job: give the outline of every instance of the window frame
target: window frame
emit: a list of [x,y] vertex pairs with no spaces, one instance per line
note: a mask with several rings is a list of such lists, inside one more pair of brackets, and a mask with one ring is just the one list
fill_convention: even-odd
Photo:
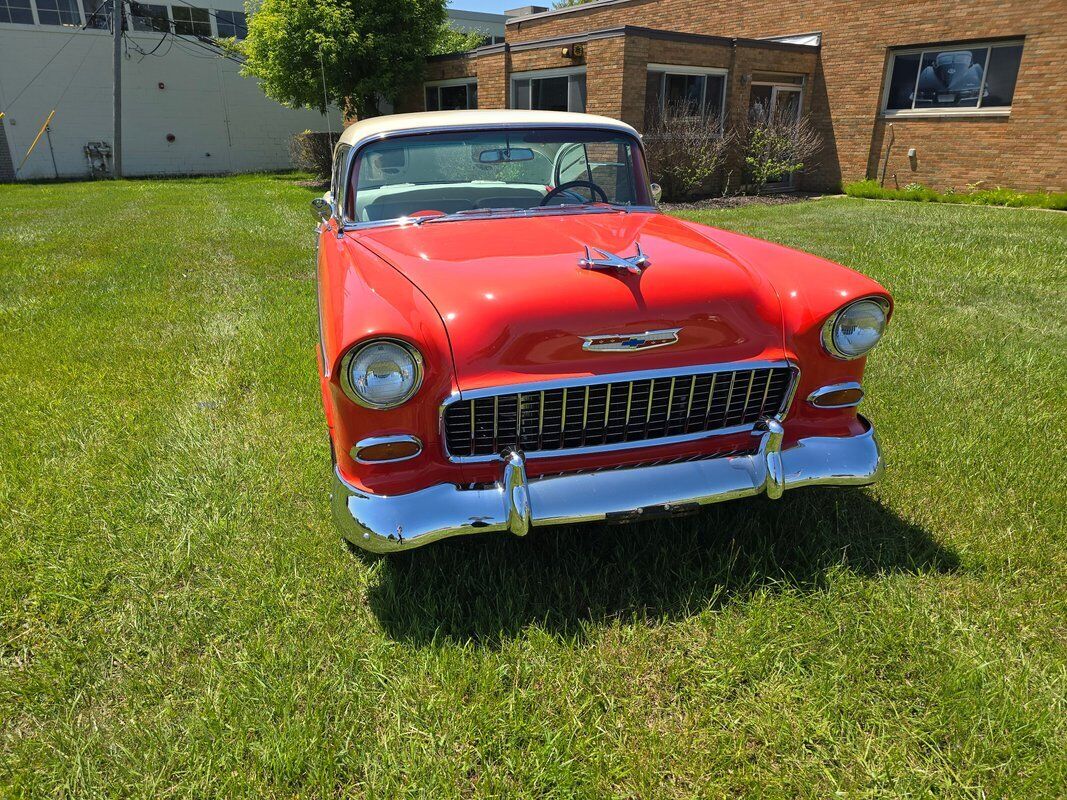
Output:
[[[170,14],[172,30],[175,35],[198,37],[204,35],[210,38],[215,37],[216,33],[213,22],[213,12],[211,8],[180,4],[175,6],[172,2],[170,6]],[[207,34],[195,33],[195,26],[199,24],[205,24],[204,20],[193,19],[192,14],[196,11],[204,12],[207,16],[206,23],[209,29]],[[179,33],[178,28],[179,24],[190,24],[192,33]],[[179,10],[190,15],[188,20],[183,19],[179,20],[174,12]]]
[[[1009,116],[1013,105],[1001,106],[984,106],[980,104],[988,76],[988,65],[995,47],[1019,46],[1025,49],[1025,37],[997,40],[989,40],[972,42],[943,42],[916,47],[890,48],[887,65],[883,78],[883,87],[880,105],[880,115],[884,118],[960,117],[967,116]],[[972,50],[984,48],[987,50],[979,93],[979,106],[931,108],[888,109],[893,73],[898,55],[919,55],[919,64],[912,100],[914,106],[918,83],[922,70],[922,64],[925,54],[958,50]]]
[[[646,87],[647,85],[647,73],[652,72],[660,73],[659,111],[662,115],[666,101],[666,82],[668,75],[695,76],[705,76],[700,105],[702,115],[707,103],[707,90],[708,84],[707,77],[711,76],[722,77],[722,92],[719,117],[720,134],[724,129],[729,91],[729,72],[728,68],[678,65],[654,63],[647,63],[646,68]],[[647,111],[648,101],[646,96],[645,106]]]
[[[27,8],[20,7],[16,10],[23,11],[29,11],[30,18],[29,21],[6,21],[0,20],[0,27],[23,28],[26,26],[36,26],[40,24],[37,15],[36,3],[32,0],[27,0],[28,4]],[[10,4],[4,3],[6,7],[10,16]]]
[[[156,10],[162,9],[163,17],[128,13],[127,20],[127,27],[128,31],[140,33],[168,33],[172,32],[171,6],[164,3],[136,3],[142,9],[150,8]],[[163,27],[146,27],[144,21],[158,22]]]
[[[584,99],[585,108],[575,110],[570,108],[570,101],[572,94],[570,77],[586,76],[587,71],[586,66],[582,66],[524,71],[511,73],[509,77],[509,87],[508,108],[514,110],[532,110],[532,105],[533,92],[532,81],[564,77],[568,78],[567,90],[568,94],[568,112],[575,113],[585,113],[588,106],[588,82],[586,86],[586,93]],[[531,106],[523,109],[515,105],[516,93],[515,85],[517,81],[525,81],[531,81],[530,94]]]
[[76,19],[71,22],[66,22],[62,21],[61,17],[65,10],[60,7],[62,0],[53,0],[56,5],[55,9],[47,8],[43,10],[49,14],[55,14],[60,21],[54,22],[44,22],[41,17],[42,10],[39,6],[41,0],[31,0],[31,4],[36,21],[38,25],[49,28],[59,28],[63,27],[74,28],[79,28],[83,23],[83,11],[78,0],[70,0],[71,5],[76,15]]
[[113,0],[80,0],[83,22],[86,30],[104,31],[110,33],[110,19]]
[[[423,82],[423,111],[429,111],[426,102],[426,94],[428,89],[433,89],[437,90],[438,107],[437,110],[441,110],[440,97],[440,88],[459,86],[463,85],[467,87],[467,110],[477,109],[477,92],[478,80],[476,76],[469,76],[458,78],[429,81]],[[475,104],[471,106],[471,86],[475,86]]]
[[[229,34],[223,34],[220,25],[224,25],[234,28],[235,32],[233,38],[239,41],[246,39],[248,30],[248,16],[246,11],[223,9],[217,9],[212,12],[214,19],[214,25],[218,38],[230,38]],[[234,15],[240,15],[242,19],[239,25]],[[244,36],[238,36],[236,33],[243,29],[244,31]]]

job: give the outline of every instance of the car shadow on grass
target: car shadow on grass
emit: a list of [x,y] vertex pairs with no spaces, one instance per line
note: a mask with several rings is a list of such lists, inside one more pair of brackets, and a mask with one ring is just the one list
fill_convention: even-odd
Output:
[[761,499],[713,506],[696,515],[625,525],[594,525],[536,529],[523,539],[506,534],[456,538],[380,560],[368,603],[386,632],[395,639],[418,644],[473,641],[492,648],[534,624],[554,634],[582,640],[590,627],[619,619],[625,621],[676,619],[739,602],[759,591],[819,592],[825,586],[830,571],[841,568],[862,576],[874,577],[894,573],[944,573],[958,570],[959,558],[920,527],[905,521],[862,490],[813,489],[789,494],[777,502]]

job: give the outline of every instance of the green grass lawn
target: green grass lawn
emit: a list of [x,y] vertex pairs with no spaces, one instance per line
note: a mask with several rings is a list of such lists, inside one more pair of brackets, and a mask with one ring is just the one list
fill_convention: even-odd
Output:
[[316,326],[310,191],[284,176],[0,187],[0,795],[16,797],[704,797],[1063,796],[1067,790],[1067,557],[1065,553],[1067,214],[843,199],[693,214],[693,218],[784,242],[851,265],[884,283],[897,297],[896,317],[868,368],[866,412],[877,424],[889,463],[885,482],[867,491],[793,491],[780,500],[722,504],[699,516],[631,526],[536,530],[529,536],[456,540],[383,561],[364,560],[343,549],[328,517],[329,457],[315,369]]

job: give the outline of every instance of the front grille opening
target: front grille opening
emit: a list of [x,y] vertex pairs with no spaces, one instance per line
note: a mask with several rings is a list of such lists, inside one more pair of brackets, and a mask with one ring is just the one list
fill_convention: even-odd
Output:
[[492,456],[509,447],[518,447],[529,454],[634,442],[649,442],[668,437],[713,431],[755,423],[761,415],[778,413],[787,399],[793,375],[792,368],[786,366],[649,378],[528,392],[508,393],[456,402],[445,408],[444,428],[448,452],[453,457]]

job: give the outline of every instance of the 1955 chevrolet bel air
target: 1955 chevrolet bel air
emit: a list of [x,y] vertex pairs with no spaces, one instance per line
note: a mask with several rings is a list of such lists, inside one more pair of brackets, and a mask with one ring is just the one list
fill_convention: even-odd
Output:
[[877,282],[844,267],[782,246],[666,216],[655,208],[659,188],[649,183],[640,136],[620,121],[590,115],[531,111],[469,111],[397,115],[356,122],[345,131],[335,151],[331,191],[312,205],[318,219],[319,366],[322,395],[334,457],[333,513],[346,540],[373,552],[394,552],[460,534],[527,533],[532,526],[636,519],[652,514],[690,511],[706,504],[814,485],[857,486],[875,482],[883,467],[872,425],[857,413],[866,354],[879,342],[892,310],[891,297]]

